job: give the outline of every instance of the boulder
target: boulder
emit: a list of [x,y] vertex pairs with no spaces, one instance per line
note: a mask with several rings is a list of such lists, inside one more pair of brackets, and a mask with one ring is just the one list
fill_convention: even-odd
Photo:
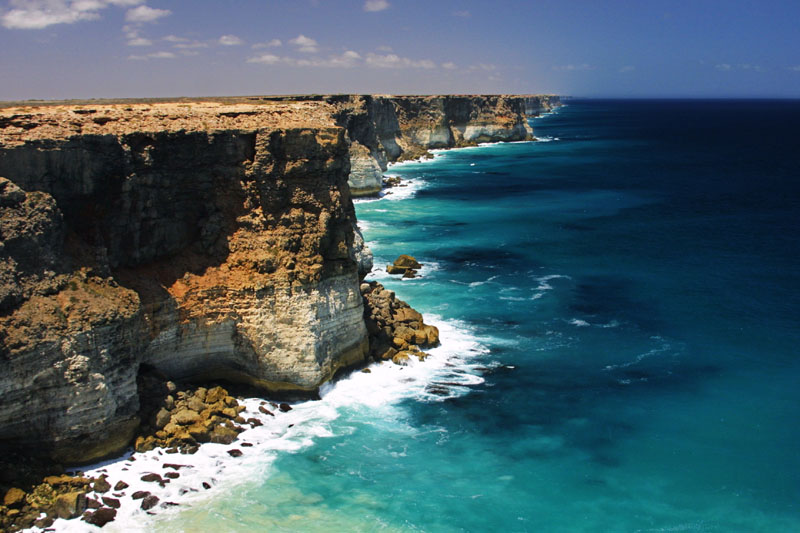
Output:
[[392,362],[397,365],[404,366],[408,365],[409,361],[409,352],[405,351],[401,351],[392,357]]
[[215,428],[212,433],[210,437],[210,442],[215,443],[225,444],[229,444],[233,442],[237,437],[238,433],[234,430],[225,426],[220,425]]
[[205,403],[195,395],[195,396],[191,397],[187,402],[187,408],[195,412],[200,413],[207,407]]
[[404,274],[408,271],[408,267],[393,265],[387,265],[387,271],[388,273],[393,275],[398,274]]
[[114,487],[114,491],[119,491],[124,490],[124,489],[129,487],[129,485],[123,481],[120,481],[116,483]]
[[172,415],[171,420],[176,424],[184,426],[193,424],[202,420],[197,412],[184,408],[180,409]]
[[92,487],[95,492],[102,493],[108,492],[111,488],[110,484],[107,480],[105,476],[102,476],[94,480]]
[[147,491],[137,491],[132,494],[132,499],[136,500],[138,499],[142,499],[150,495],[151,493]]
[[155,473],[149,473],[144,475],[140,478],[142,481],[149,482],[154,482],[163,483],[163,480],[160,475],[159,475]]
[[119,508],[121,504],[119,499],[108,497],[102,497],[102,500],[105,505],[111,508]]
[[396,322],[408,323],[413,322],[417,322],[422,323],[423,319],[422,315],[411,307],[403,307],[396,310],[392,316],[393,320]]
[[9,489],[5,495],[3,502],[6,507],[21,507],[25,502],[26,493],[18,488],[13,488]]
[[224,399],[228,395],[226,390],[221,387],[217,386],[207,391],[205,401],[208,404],[214,404]]
[[156,427],[160,429],[165,427],[169,422],[171,417],[171,413],[167,409],[162,407],[156,414],[155,423]]
[[414,269],[418,269],[423,266],[412,256],[406,254],[402,254],[393,262],[394,266]]
[[87,515],[84,519],[86,522],[99,527],[102,527],[116,518],[117,510],[113,508],[105,507],[97,510]]
[[142,499],[140,507],[144,510],[148,510],[154,507],[158,504],[159,500],[158,496],[153,495],[149,495]]
[[56,498],[53,511],[59,518],[68,519],[74,518],[82,514],[86,509],[87,504],[85,494],[82,492],[69,492],[71,493],[61,494]]

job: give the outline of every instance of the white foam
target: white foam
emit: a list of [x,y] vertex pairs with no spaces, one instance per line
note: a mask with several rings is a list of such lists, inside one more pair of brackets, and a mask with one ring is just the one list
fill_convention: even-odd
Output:
[[[463,323],[428,315],[425,320],[438,327],[443,344],[426,352],[430,355],[424,363],[412,358],[406,367],[387,362],[370,364],[370,373],[354,372],[344,379],[321,387],[321,400],[295,403],[291,411],[284,413],[267,404],[274,417],[257,410],[264,401],[255,397],[241,401],[246,408],[241,416],[260,420],[264,425],[243,431],[232,445],[205,444],[193,455],[167,454],[160,450],[134,454],[135,460],[119,459],[91,466],[84,470],[86,475],[95,476],[106,473],[112,486],[121,479],[130,485],[119,498],[122,504],[115,520],[104,527],[105,532],[148,532],[154,529],[154,521],[171,517],[188,507],[204,505],[207,501],[221,496],[240,483],[268,476],[270,466],[281,453],[298,451],[313,444],[317,439],[334,436],[331,423],[341,415],[343,408],[368,410],[380,419],[391,418],[402,400],[413,399],[426,402],[439,402],[466,394],[474,386],[484,382],[477,369],[477,360],[488,351],[481,340],[472,334]],[[175,470],[163,468],[164,463],[191,465],[176,471],[181,475],[164,486],[139,480],[146,473],[164,474]],[[56,531],[73,533],[99,530],[83,521],[58,519],[53,526]],[[140,500],[131,500],[132,493],[141,490],[155,494],[160,501],[150,514],[140,509]],[[236,448],[244,452],[240,458],[233,458],[226,452]],[[164,502],[176,502],[179,506],[163,507]],[[242,447],[243,442],[252,443],[253,447]],[[201,485],[205,482],[212,486],[207,490]],[[336,431],[340,434],[347,429],[339,427]]]
[[405,282],[417,282],[423,280],[434,272],[441,269],[440,263],[432,261],[427,261],[422,258],[419,259],[422,266],[417,272],[414,278],[405,278],[396,274],[392,275],[387,272],[386,266],[393,262],[383,257],[375,257],[373,269],[367,276],[368,279],[374,281],[393,280]]
[[472,288],[481,286],[493,282],[493,281],[500,276],[496,275],[492,276],[486,280],[482,281],[477,281],[468,283],[468,286]]
[[575,318],[572,319],[567,322],[578,327],[587,327],[591,325],[587,321]]
[[661,345],[646,352],[638,354],[633,360],[623,363],[604,366],[604,371],[609,371],[621,368],[627,368],[635,365],[648,358],[669,352],[672,348],[671,344],[665,341],[659,336],[655,336],[650,339],[661,343]]
[[555,279],[571,279],[570,276],[564,275],[555,274],[551,275],[547,275],[533,278],[540,284],[533,290],[545,291],[546,290],[551,290],[554,288],[548,282]]

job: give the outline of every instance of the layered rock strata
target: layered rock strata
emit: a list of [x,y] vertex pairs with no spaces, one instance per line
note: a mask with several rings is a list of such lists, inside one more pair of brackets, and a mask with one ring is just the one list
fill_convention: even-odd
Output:
[[[372,257],[356,227],[348,179],[366,182],[389,162],[415,156],[428,148],[465,145],[486,140],[527,138],[531,133],[524,115],[543,103],[530,97],[402,97],[334,96],[326,97],[270,97],[166,102],[129,101],[0,106],[0,299],[0,445],[36,451],[64,464],[87,462],[118,453],[148,424],[161,444],[186,448],[204,440],[236,417],[220,415],[206,435],[199,426],[165,418],[142,417],[142,397],[136,382],[145,368],[175,380],[227,380],[251,385],[271,394],[311,396],[340,369],[403,353],[420,356],[417,347],[438,343],[438,334],[419,314],[381,288],[368,284],[363,296],[359,284],[372,267]],[[213,418],[217,404],[199,410]]]
[[559,97],[551,95],[533,95],[523,96],[501,95],[428,96],[361,96],[330,97],[329,101],[339,109],[338,120],[346,129],[351,142],[350,153],[351,171],[349,183],[353,196],[368,196],[377,194],[382,188],[383,172],[387,170],[387,163],[426,156],[429,149],[470,146],[485,142],[531,140],[534,134],[527,120],[560,104]]
[[0,367],[0,440],[48,449],[53,458],[67,463],[94,459],[116,452],[130,442],[138,423],[137,371],[145,363],[173,379],[228,379],[247,383],[274,393],[312,394],[341,368],[363,362],[368,349],[354,240],[354,212],[347,183],[349,146],[343,129],[334,123],[329,105],[317,102],[271,102],[267,104],[123,105],[5,109],[0,120],[0,174],[9,178],[0,182]]

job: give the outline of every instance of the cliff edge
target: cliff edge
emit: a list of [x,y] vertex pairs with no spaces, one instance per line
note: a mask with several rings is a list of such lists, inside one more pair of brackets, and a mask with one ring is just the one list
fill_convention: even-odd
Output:
[[342,97],[329,97],[328,101],[338,109],[337,122],[346,128],[350,142],[350,157],[351,169],[349,184],[353,197],[375,195],[381,190],[383,179],[388,163],[422,157],[431,149],[473,146],[483,142],[514,141],[533,140],[533,131],[527,120],[560,105],[560,97],[552,95],[456,95],[434,96],[401,96],[359,95]]
[[27,447],[62,463],[87,462],[118,453],[130,443],[139,424],[140,403],[137,376],[152,369],[174,380],[224,379],[248,384],[274,394],[312,395],[339,370],[388,353],[369,340],[396,335],[389,322],[376,327],[375,318],[426,328],[418,314],[384,305],[388,292],[371,288],[362,296],[360,283],[372,267],[370,254],[356,228],[351,191],[373,190],[388,162],[419,155],[428,148],[458,146],[485,141],[530,138],[531,97],[405,97],[333,96],[325,97],[260,97],[146,102],[132,101],[4,106],[0,114],[0,445]]

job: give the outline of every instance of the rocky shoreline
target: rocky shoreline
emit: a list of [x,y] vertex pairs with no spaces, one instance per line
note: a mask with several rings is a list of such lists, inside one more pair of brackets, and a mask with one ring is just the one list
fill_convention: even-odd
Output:
[[[9,531],[68,514],[97,522],[114,520],[114,509],[167,509],[179,495],[169,491],[182,472],[140,471],[151,480],[129,479],[126,474],[162,457],[205,456],[222,445],[228,458],[247,456],[245,435],[288,415],[290,404],[252,403],[255,396],[277,400],[318,397],[320,387],[346,370],[361,369],[374,361],[392,361],[398,368],[426,357],[425,350],[438,344],[439,331],[391,291],[363,278],[372,268],[372,257],[356,225],[350,180],[365,158],[382,188],[387,163],[426,156],[428,149],[531,136],[526,106],[551,101],[552,97],[475,96],[455,97],[377,97],[361,96],[262,98],[246,102],[218,101],[22,106],[0,108],[0,198],[0,451],[9,474],[0,479],[0,525]],[[137,453],[117,466],[118,481],[137,489],[105,493],[101,467],[90,477],[60,478],[64,465],[86,464],[125,453],[132,445]],[[59,514],[54,503],[70,493],[72,512]],[[248,402],[229,394],[230,387],[246,387]],[[154,483],[160,490],[147,490],[131,482]],[[415,276],[414,260],[403,272]],[[387,185],[404,185],[387,177]]]

